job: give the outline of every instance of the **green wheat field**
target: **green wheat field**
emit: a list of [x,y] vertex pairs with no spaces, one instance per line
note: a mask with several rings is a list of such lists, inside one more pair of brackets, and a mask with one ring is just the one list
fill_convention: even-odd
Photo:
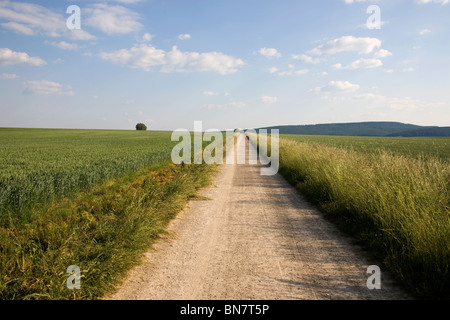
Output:
[[[173,165],[170,158],[172,148],[179,142],[171,142],[171,132],[100,130],[36,129],[0,128],[0,299],[97,299],[109,292],[131,266],[139,263],[139,255],[161,234],[169,221],[194,197],[198,189],[208,184],[216,171],[216,165]],[[421,297],[448,297],[450,285],[449,265],[450,255],[450,138],[382,138],[282,135],[280,141],[280,173],[328,217],[372,252],[408,290]],[[65,285],[68,275],[65,271],[69,265],[83,265],[83,290],[67,290]]]

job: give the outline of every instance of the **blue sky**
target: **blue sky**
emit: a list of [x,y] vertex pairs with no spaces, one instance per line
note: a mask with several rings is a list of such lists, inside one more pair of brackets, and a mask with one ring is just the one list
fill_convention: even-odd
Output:
[[[422,125],[450,126],[450,45],[448,33],[450,29],[450,0],[318,0],[314,1],[218,0],[191,1],[153,0],[0,1],[0,127],[17,127],[133,129],[137,122],[145,122],[150,129],[159,130],[192,129],[195,121],[203,121],[203,129],[220,129],[247,128],[275,125],[373,121],[397,121]],[[81,30],[70,30],[65,23],[70,16],[66,11],[71,4],[80,7]],[[380,10],[380,29],[368,28],[367,21],[372,14],[366,10],[375,4]]]

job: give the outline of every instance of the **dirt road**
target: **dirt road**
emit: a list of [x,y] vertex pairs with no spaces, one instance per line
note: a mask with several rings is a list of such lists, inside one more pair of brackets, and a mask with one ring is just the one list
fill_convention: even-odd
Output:
[[[408,297],[392,284],[386,272],[381,269],[381,290],[368,290],[366,283],[369,276],[366,272],[368,266],[376,263],[368,261],[365,254],[331,224],[323,218],[322,214],[304,200],[280,175],[260,176],[260,165],[222,165],[213,185],[200,193],[211,200],[191,201],[188,206],[169,226],[170,236],[161,239],[146,255],[142,264],[131,271],[126,281],[109,299],[158,299],[183,300],[222,299],[226,300],[305,299],[403,299]],[[237,143],[248,143],[242,134]]]

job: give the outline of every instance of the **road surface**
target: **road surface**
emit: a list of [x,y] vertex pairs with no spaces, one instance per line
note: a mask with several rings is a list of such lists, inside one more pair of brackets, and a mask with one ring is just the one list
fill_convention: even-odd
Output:
[[[362,250],[343,235],[278,174],[273,176],[260,176],[260,165],[222,165],[213,185],[201,191],[201,195],[208,199],[190,201],[186,209],[169,224],[169,236],[162,237],[145,255],[142,264],[131,270],[125,282],[107,299],[206,300],[255,300],[344,299],[358,300],[363,299],[405,299],[409,298],[390,281],[388,274],[381,269],[381,290],[369,290],[367,286],[367,267],[374,264]],[[245,135],[238,137],[238,144],[244,143],[249,147]]]

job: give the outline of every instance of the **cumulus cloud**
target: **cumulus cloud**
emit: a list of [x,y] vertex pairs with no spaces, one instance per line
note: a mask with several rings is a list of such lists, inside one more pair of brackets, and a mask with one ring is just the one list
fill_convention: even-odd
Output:
[[332,93],[341,93],[352,92],[356,91],[360,89],[360,85],[350,83],[349,81],[330,81],[328,85],[321,87],[316,87],[313,91],[317,93],[323,93],[327,94]]
[[392,53],[390,51],[383,49],[379,50],[379,51],[375,53],[373,57],[377,59],[379,58],[383,58],[387,57],[392,56]]
[[308,73],[310,71],[307,69],[302,69],[300,70],[294,70],[282,71],[277,74],[280,76],[286,76],[299,75],[303,75]]
[[51,37],[67,37],[76,40],[91,40],[96,38],[84,30],[68,30],[66,26],[66,16],[60,13],[56,13],[51,10],[37,4],[17,2],[7,1],[0,1],[0,18],[7,20],[7,22],[1,23],[2,27],[13,31],[19,33],[30,36],[40,34]]
[[261,99],[262,102],[268,104],[275,103],[278,99],[278,97],[274,96],[263,96]]
[[269,58],[272,57],[280,57],[281,55],[278,51],[277,49],[273,48],[261,48],[258,52],[262,55]]
[[415,3],[420,4],[435,3],[439,3],[443,5],[444,5],[450,2],[450,0],[415,0]]
[[39,95],[49,95],[53,94],[60,95],[66,95],[71,96],[75,94],[68,85],[66,86],[59,83],[45,80],[39,81],[27,81],[23,83],[24,88],[24,93],[28,94]]
[[119,5],[109,5],[105,3],[97,3],[91,5],[83,10],[83,13],[87,16],[84,20],[84,24],[93,28],[96,28],[109,35],[118,34],[126,34],[139,31],[143,25],[136,20],[142,19],[140,15],[129,9]]
[[191,39],[191,35],[189,34],[181,34],[177,37],[181,40],[187,40]]
[[0,80],[10,80],[18,78],[18,75],[14,74],[10,74],[5,73],[1,74],[0,75]]
[[24,34],[30,36],[35,34],[35,31],[30,27],[26,25],[11,21],[12,22],[2,23],[0,25],[3,27],[11,30],[16,32],[17,33]]
[[321,60],[319,58],[315,58],[311,56],[304,54],[300,55],[292,55],[292,58],[296,60],[300,60],[311,64],[316,64],[320,63]]
[[210,96],[215,96],[219,95],[218,93],[210,91],[205,91],[204,90],[203,95]]
[[382,61],[378,59],[366,59],[362,58],[352,62],[350,65],[346,66],[342,66],[342,64],[337,64],[333,65],[333,68],[337,70],[344,69],[356,70],[357,69],[367,69],[379,67],[383,65]]
[[271,74],[275,73],[279,71],[279,68],[275,67],[272,67],[268,69]]
[[133,68],[138,68],[147,71],[151,71],[152,67],[160,67],[160,72],[217,72],[221,74],[229,74],[237,72],[239,67],[245,64],[242,60],[219,52],[208,52],[204,53],[192,52],[185,52],[181,51],[175,46],[168,52],[156,48],[149,44],[136,45],[129,49],[123,49],[112,52],[104,52],[100,54],[101,58],[108,61]]
[[152,40],[153,36],[153,35],[149,33],[146,33],[142,36],[141,41],[144,42],[150,42]]
[[17,52],[12,50],[8,48],[0,48],[0,65],[4,66],[13,65],[20,65],[41,66],[47,63],[39,57],[30,57],[27,53],[23,52]]
[[364,37],[344,36],[329,41],[311,50],[307,51],[303,54],[297,55],[292,55],[292,59],[300,60],[312,64],[318,64],[321,62],[326,60],[326,56],[335,55],[341,53],[355,53],[359,55],[368,55],[373,53],[373,58],[361,58],[354,61],[349,66],[344,66],[339,63],[333,65],[334,70],[343,69],[366,69],[378,67],[384,65],[380,59],[393,55],[392,53],[384,49],[380,49],[381,46],[381,40],[371,37]]
[[361,69],[369,69],[379,67],[383,65],[383,62],[379,59],[391,56],[393,55],[390,51],[383,49],[380,50],[374,53],[373,58],[361,58],[354,61],[350,64],[346,66],[341,65],[343,64],[338,63],[333,65],[333,69],[337,70],[346,69],[352,70]]
[[377,39],[378,38],[364,37],[344,36],[339,38],[332,40],[311,50],[306,52],[306,55],[310,56],[314,56],[331,55],[343,52],[356,52],[359,54],[368,54],[372,52],[377,48],[381,47],[381,40]]
[[69,43],[65,41],[62,41],[58,42],[51,42],[51,46],[52,45],[60,49],[65,50],[76,50],[78,49],[78,45],[74,43]]
[[432,32],[430,31],[432,30],[426,29],[424,29],[420,31],[419,34],[420,35],[424,35]]

